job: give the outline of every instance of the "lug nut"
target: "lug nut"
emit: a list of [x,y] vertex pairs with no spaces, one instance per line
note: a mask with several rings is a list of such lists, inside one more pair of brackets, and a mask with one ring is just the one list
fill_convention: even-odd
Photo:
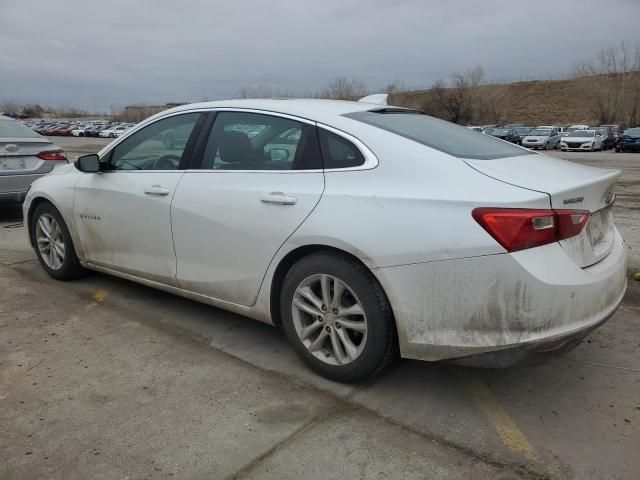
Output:
[[331,331],[331,328],[328,324],[326,327],[326,331],[329,332]]
[[323,322],[323,320],[324,320],[322,316],[318,316],[317,319],[318,322]]
[[324,305],[321,305],[321,310],[323,311],[327,311],[327,309],[326,305],[322,304]]
[[341,324],[339,322],[335,322],[335,326],[338,330],[339,329],[341,328]]
[[336,315],[338,315],[339,311],[337,308],[334,308],[333,310],[333,314]]

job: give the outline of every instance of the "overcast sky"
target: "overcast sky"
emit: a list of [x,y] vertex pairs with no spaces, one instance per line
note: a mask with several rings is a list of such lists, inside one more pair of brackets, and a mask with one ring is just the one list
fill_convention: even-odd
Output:
[[429,87],[436,79],[446,78],[454,71],[482,64],[489,80],[510,80],[558,77],[573,71],[576,61],[593,56],[600,49],[625,42],[631,46],[640,46],[640,0],[304,0],[101,0],[0,0],[0,100],[96,108],[138,103],[159,103],[235,97],[242,86],[267,85],[297,94],[316,91],[337,75],[362,79],[372,91],[398,79],[407,87]]

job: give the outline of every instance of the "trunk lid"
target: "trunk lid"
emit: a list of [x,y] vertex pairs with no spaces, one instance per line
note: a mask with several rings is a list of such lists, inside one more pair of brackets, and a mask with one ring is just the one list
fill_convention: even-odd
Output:
[[48,163],[37,156],[40,152],[55,149],[54,145],[46,138],[12,138],[2,137],[0,140],[0,176],[32,174],[37,173],[45,173],[49,171],[53,168],[53,162]]
[[614,236],[613,209],[614,189],[621,172],[617,170],[608,170],[585,166],[543,155],[530,154],[525,156],[485,160],[464,160],[467,164],[476,170],[490,177],[515,186],[548,194],[550,198],[550,206],[554,209],[567,209],[588,210],[591,214],[587,225],[579,235],[559,242],[571,259],[579,266],[584,268],[599,261],[608,255],[612,248]]

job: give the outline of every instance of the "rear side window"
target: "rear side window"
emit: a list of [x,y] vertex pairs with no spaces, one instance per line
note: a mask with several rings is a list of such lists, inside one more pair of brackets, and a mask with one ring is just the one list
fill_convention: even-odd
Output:
[[351,168],[360,166],[364,164],[365,159],[362,153],[353,143],[342,137],[319,127],[318,132],[322,157],[325,169]]
[[477,132],[461,126],[416,112],[391,112],[361,111],[343,115],[346,117],[354,119],[396,134],[456,157],[474,159],[493,159],[511,157],[533,154],[532,152],[495,138],[490,135]]

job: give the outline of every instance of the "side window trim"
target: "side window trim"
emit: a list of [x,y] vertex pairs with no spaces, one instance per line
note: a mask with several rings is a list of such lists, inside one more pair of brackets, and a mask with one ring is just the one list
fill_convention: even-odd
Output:
[[324,168],[328,171],[348,171],[367,170],[376,168],[379,164],[378,159],[374,153],[361,141],[357,138],[343,131],[322,123],[317,123],[317,127],[324,129],[352,143],[362,154],[365,160],[363,164],[353,167],[331,168]]

